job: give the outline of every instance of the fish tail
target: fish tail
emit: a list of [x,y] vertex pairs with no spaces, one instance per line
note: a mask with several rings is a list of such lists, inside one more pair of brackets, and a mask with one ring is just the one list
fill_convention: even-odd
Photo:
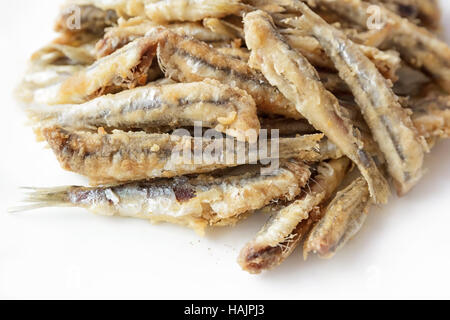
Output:
[[8,213],[14,213],[34,210],[36,209],[48,207],[54,207],[71,206],[70,198],[69,198],[71,187],[59,187],[55,188],[20,188],[25,191],[25,198],[21,201],[28,204],[14,207],[8,209]]
[[33,123],[36,123],[40,121],[49,121],[55,118],[55,114],[53,112],[49,112],[48,108],[46,109],[42,106],[32,105],[34,106],[30,106],[26,107],[25,111],[28,116],[29,120]]

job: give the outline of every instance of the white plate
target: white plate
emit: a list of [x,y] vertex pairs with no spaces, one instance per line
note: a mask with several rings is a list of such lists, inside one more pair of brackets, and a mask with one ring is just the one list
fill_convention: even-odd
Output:
[[[313,258],[306,262],[302,261],[300,249],[276,271],[253,277],[240,270],[235,260],[242,245],[251,238],[264,222],[266,217],[255,216],[233,229],[220,229],[201,239],[192,231],[172,225],[153,226],[145,221],[94,216],[81,209],[47,209],[16,215],[8,215],[5,208],[16,204],[20,197],[18,186],[52,186],[85,183],[82,179],[61,169],[51,152],[41,144],[34,143],[34,137],[30,128],[25,126],[25,118],[10,95],[24,69],[24,65],[30,53],[50,40],[54,35],[50,32],[60,1],[15,0],[4,6],[0,24],[2,101],[0,122],[0,298],[203,298],[245,299],[326,298],[449,298],[450,240],[448,235],[450,228],[450,141],[440,143],[427,159],[426,166],[429,171],[420,184],[406,198],[394,199],[385,207],[372,210],[363,231],[341,252],[332,261],[324,261]],[[442,1],[444,20],[450,35],[450,2]]]

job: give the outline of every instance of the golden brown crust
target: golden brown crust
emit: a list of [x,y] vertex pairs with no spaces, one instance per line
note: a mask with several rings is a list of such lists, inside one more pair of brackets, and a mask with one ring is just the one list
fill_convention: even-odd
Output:
[[422,169],[424,158],[424,142],[418,134],[406,110],[404,110],[390,87],[390,83],[384,78],[374,65],[353,42],[346,37],[344,33],[328,24],[305,5],[299,5],[300,10],[304,13],[301,19],[296,20],[294,24],[316,37],[332,60],[339,71],[339,75],[349,86],[374,137],[386,159],[389,173],[393,177],[399,195],[404,195],[419,181],[423,173]]
[[275,88],[271,86],[263,76],[250,68],[246,62],[221,54],[216,50],[203,43],[191,39],[187,39],[169,31],[165,31],[161,37],[162,39],[158,51],[158,58],[166,76],[182,82],[202,81],[206,78],[210,78],[236,86],[248,92],[254,98],[260,112],[267,114],[280,115],[296,119],[303,118],[292,104]]
[[260,126],[257,115],[254,99],[243,90],[237,89],[213,80],[205,80],[201,82],[191,83],[152,84],[147,86],[124,91],[117,94],[103,96],[80,105],[62,105],[31,109],[30,113],[34,119],[45,123],[78,130],[88,129],[106,128],[110,131],[115,129],[124,130],[131,130],[139,128],[149,129],[165,127],[174,129],[182,127],[194,126],[199,123],[204,127],[211,128],[237,138],[242,141],[247,139],[247,132],[259,135]]
[[[166,178],[189,174],[209,172],[218,169],[237,166],[259,160],[276,160],[271,158],[271,147],[269,144],[267,155],[261,156],[260,150],[250,151],[248,144],[241,143],[235,144],[234,140],[219,139],[213,140],[166,134],[148,134],[144,132],[125,132],[116,130],[109,134],[76,131],[54,127],[42,128],[42,133],[57,157],[64,169],[78,173],[90,178],[92,183],[97,184],[132,181],[162,177]],[[299,159],[314,160],[321,157],[316,146],[323,135],[312,135],[303,137],[282,139],[278,141],[280,148],[279,156],[283,159],[295,157]],[[236,146],[230,150],[228,146],[230,142]],[[212,151],[221,152],[218,154],[208,154]],[[243,159],[237,158],[243,154]]]
[[338,160],[333,160],[328,163],[323,163],[319,165],[317,175],[313,177],[303,193],[292,203],[283,208],[274,214],[263,228],[252,241],[249,242],[242,250],[238,260],[242,268],[251,273],[257,273],[274,268],[290,255],[306,232],[305,232],[317,217],[317,207],[327,200],[341,183],[349,169],[351,162],[346,158],[342,158]]
[[[387,18],[387,24],[392,25],[390,36],[382,46],[395,48],[408,63],[427,72],[445,91],[450,92],[450,50],[449,46],[427,30],[414,24],[392,12],[388,10],[383,6],[379,6],[383,17]],[[358,0],[313,0],[318,4],[323,5],[344,17],[358,24],[363,27],[366,27],[370,14],[368,10],[370,3]]]
[[322,258],[330,258],[354,236],[359,230],[364,222],[371,204],[370,197],[366,182],[361,176],[352,182],[353,183],[343,190],[337,193],[337,195],[324,211],[324,215],[311,231],[306,240],[304,246],[304,257],[306,258],[310,252],[316,253]]
[[134,41],[111,55],[99,60],[94,64],[77,73],[60,83],[36,93],[35,98],[36,102],[42,104],[67,104],[72,103],[77,104],[85,102],[104,94],[117,92],[123,90],[146,84],[149,69],[156,53],[157,41],[153,38],[144,37]]

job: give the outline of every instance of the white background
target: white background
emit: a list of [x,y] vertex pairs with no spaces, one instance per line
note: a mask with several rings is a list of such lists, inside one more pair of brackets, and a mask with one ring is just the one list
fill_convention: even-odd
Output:
[[[440,143],[426,161],[428,172],[418,187],[402,199],[394,199],[385,207],[372,210],[367,223],[359,235],[331,261],[313,258],[304,263],[299,249],[277,270],[258,276],[252,276],[240,270],[235,260],[240,249],[264,223],[266,217],[255,216],[236,227],[210,232],[206,238],[200,238],[192,231],[172,225],[152,225],[145,221],[131,219],[98,217],[80,209],[44,209],[34,212],[12,215],[6,213],[7,207],[16,205],[20,197],[18,186],[53,186],[86,183],[82,179],[61,169],[51,152],[42,144],[35,143],[31,129],[25,125],[25,118],[12,96],[13,89],[23,73],[27,59],[31,53],[52,39],[52,26],[60,1],[15,0],[2,2],[2,18],[0,22],[1,69],[0,86],[2,102],[0,110],[0,298],[64,298],[186,299],[263,299],[364,298],[450,298],[450,209],[450,141]],[[444,20],[450,33],[450,1],[442,1]]]

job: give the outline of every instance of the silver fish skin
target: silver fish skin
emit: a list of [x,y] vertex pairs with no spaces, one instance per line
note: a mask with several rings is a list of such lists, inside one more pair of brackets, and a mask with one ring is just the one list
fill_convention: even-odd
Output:
[[[347,187],[338,193],[332,201],[314,223],[314,227],[305,240],[303,253],[305,260],[312,252],[323,258],[331,258],[347,244],[361,229],[365,222],[372,204],[369,195],[369,191],[366,183],[363,178],[359,176]],[[420,123],[424,122],[424,133],[431,143],[431,148],[437,138],[442,138],[443,132],[447,132],[447,138],[448,138],[450,119],[450,109],[448,106],[448,97],[430,97],[420,101],[415,106],[419,109],[415,111],[414,116],[418,120],[417,128],[421,131]],[[444,123],[441,113],[447,111],[447,124]]]
[[256,106],[253,98],[244,91],[239,89],[234,89],[215,80],[206,80],[194,83],[154,84],[100,97],[80,105],[64,105],[50,106],[43,108],[30,108],[29,112],[35,120],[44,123],[48,126],[54,125],[77,130],[84,129],[96,130],[100,127],[123,130],[141,128],[149,129],[162,127],[175,128],[187,126],[193,126],[200,122],[201,126],[211,128],[242,140],[247,140],[246,132],[252,130],[259,136],[260,125],[257,117]]
[[[290,22],[298,18],[296,17],[282,20],[289,28],[280,29],[280,33],[284,35],[287,42],[292,48],[297,50],[308,59],[309,62],[316,67],[331,70],[335,70],[335,67],[331,59],[330,59],[319,41],[303,30],[291,28]],[[363,52],[366,57],[372,61],[380,72],[388,79],[394,82],[398,79],[396,72],[400,67],[402,62],[399,56],[399,53],[393,50],[387,50],[383,51],[375,47],[356,43],[356,46]]]

